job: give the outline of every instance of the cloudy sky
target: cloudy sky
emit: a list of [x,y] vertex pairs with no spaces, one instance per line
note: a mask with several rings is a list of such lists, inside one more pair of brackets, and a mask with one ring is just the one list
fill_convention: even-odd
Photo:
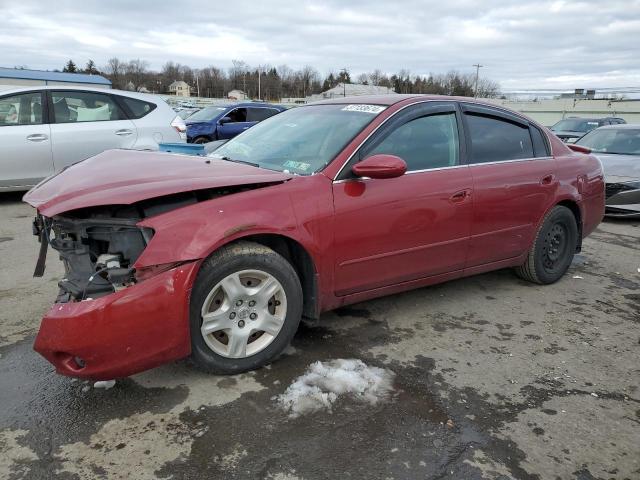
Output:
[[404,68],[415,74],[442,73],[452,69],[471,73],[474,63],[484,64],[481,74],[499,82],[503,89],[599,87],[640,87],[640,0],[559,1],[431,0],[393,2],[378,0],[321,1],[287,0],[197,2],[189,0],[162,1],[94,0],[72,1],[0,0],[0,66],[23,66],[34,69],[60,69],[70,57],[81,66],[91,57],[100,68],[112,56],[125,60],[137,58],[147,60],[153,69],[159,69],[167,61],[179,62],[196,68],[211,65],[229,67],[233,59],[241,59],[252,65],[288,65],[296,69],[308,63],[324,74],[346,67],[355,75],[378,68],[390,74]]

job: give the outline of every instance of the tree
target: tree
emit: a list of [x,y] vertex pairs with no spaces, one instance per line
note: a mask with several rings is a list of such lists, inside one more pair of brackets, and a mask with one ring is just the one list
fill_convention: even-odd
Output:
[[112,83],[113,87],[119,89],[125,88],[123,76],[124,74],[124,65],[118,58],[114,57],[109,59],[106,66],[103,69],[106,75]]
[[77,68],[74,62],[70,59],[67,63],[63,69],[63,72],[74,73],[78,72],[77,71]]
[[99,72],[95,65],[95,62],[91,59],[90,58],[86,65],[85,69],[85,73],[90,74],[99,74]]
[[349,72],[347,69],[342,69],[339,73],[337,80],[338,83],[351,83],[351,80]]
[[131,60],[124,66],[125,74],[125,79],[127,83],[131,83],[135,91],[139,90],[143,86],[147,72],[148,66],[148,62],[138,59]]
[[369,77],[367,74],[363,73],[357,77],[356,82],[359,84],[368,85],[369,81]]

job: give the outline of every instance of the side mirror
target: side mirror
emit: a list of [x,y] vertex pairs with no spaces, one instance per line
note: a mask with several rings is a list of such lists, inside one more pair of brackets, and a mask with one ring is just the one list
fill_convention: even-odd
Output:
[[407,166],[404,160],[397,156],[385,154],[377,154],[369,157],[354,165],[351,172],[358,177],[367,177],[375,179],[395,178],[403,175],[407,171]]
[[230,117],[226,116],[220,119],[218,123],[221,125],[223,125],[227,123],[231,123],[232,121],[232,119]]

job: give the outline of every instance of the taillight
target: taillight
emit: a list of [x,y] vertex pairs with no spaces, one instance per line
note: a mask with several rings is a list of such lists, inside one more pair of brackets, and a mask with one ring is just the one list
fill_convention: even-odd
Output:
[[171,126],[179,133],[184,133],[187,131],[187,127],[184,121],[180,116],[176,116],[171,123]]

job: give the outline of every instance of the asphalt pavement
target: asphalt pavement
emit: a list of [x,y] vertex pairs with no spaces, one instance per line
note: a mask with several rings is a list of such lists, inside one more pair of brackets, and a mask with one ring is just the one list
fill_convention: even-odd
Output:
[[[290,349],[273,365],[248,374],[220,377],[197,372],[184,360],[117,382],[113,389],[95,389],[92,383],[58,376],[50,365],[31,349],[40,318],[54,300],[63,267],[51,253],[44,278],[31,278],[39,247],[30,227],[33,211],[14,193],[0,196],[0,479],[51,479],[302,479],[639,479],[640,471],[640,222],[607,220],[587,240],[566,276],[554,286],[532,285],[503,270],[371,301],[324,314],[317,326],[302,325]],[[278,405],[277,398],[314,362],[351,357],[394,373],[392,396],[372,405],[351,397],[339,397],[332,407],[293,418]]]

